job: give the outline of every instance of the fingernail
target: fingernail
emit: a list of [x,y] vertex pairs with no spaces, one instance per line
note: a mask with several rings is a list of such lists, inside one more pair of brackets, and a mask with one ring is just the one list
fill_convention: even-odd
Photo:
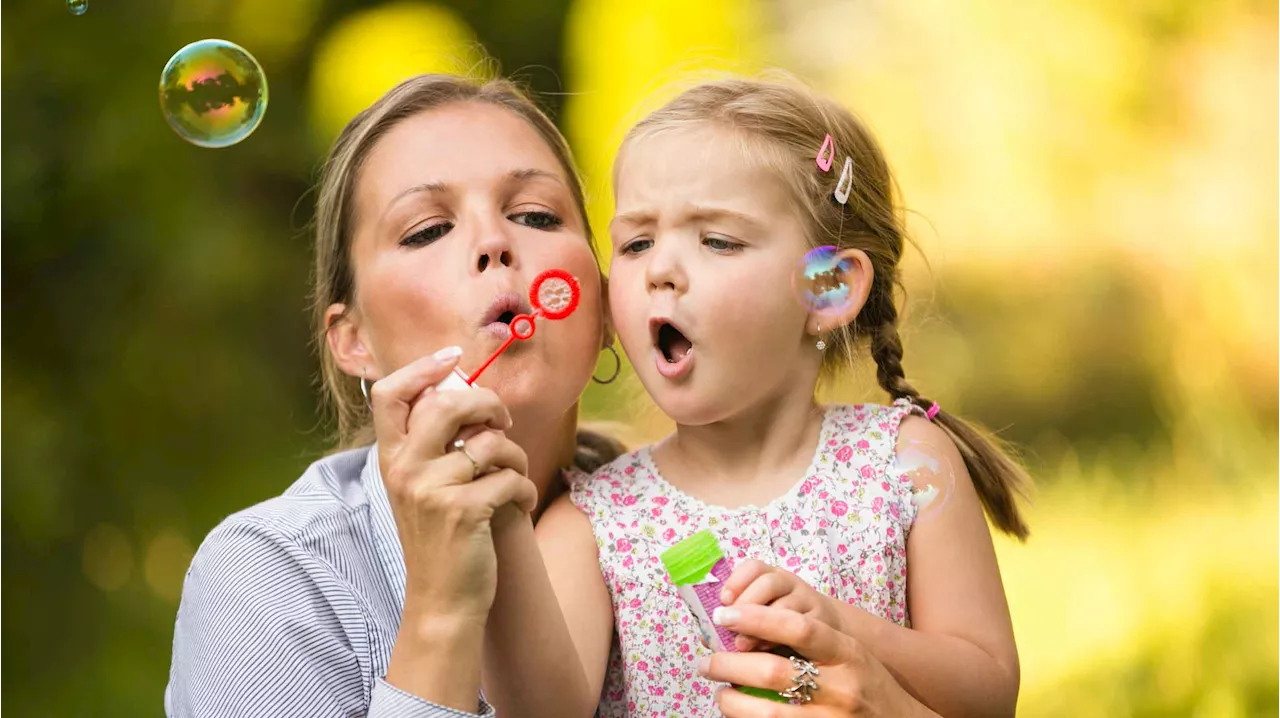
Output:
[[720,599],[721,603],[727,605],[733,603],[733,595],[731,591],[727,589],[723,589],[720,595]]
[[699,674],[704,676],[708,673],[710,666],[710,657],[703,657],[697,660],[697,670]]
[[713,623],[722,626],[732,626],[739,619],[739,610],[729,607],[721,606],[714,609],[712,617]]
[[460,357],[462,353],[462,350],[460,346],[451,346],[439,350],[433,354],[433,358],[440,362],[446,362]]

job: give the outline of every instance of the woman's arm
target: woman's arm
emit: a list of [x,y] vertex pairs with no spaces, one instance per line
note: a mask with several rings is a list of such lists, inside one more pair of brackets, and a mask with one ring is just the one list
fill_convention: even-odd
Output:
[[486,695],[503,715],[515,715],[507,706],[520,706],[518,716],[547,716],[553,718],[591,717],[598,704],[613,632],[612,602],[597,563],[597,549],[590,523],[565,494],[544,511],[535,533],[527,515],[513,522],[494,535],[499,560],[497,593],[486,632],[484,685]]
[[841,602],[843,630],[860,641],[893,672],[898,681],[914,695],[945,716],[1014,716],[1019,686],[1019,663],[1010,617],[991,538],[975,488],[956,447],[941,429],[924,419],[912,416],[902,420],[897,447],[925,445],[941,453],[949,463],[955,480],[947,503],[911,529],[907,546],[907,600],[913,628],[908,629]]
[[250,519],[236,518],[223,523],[206,538],[188,571],[175,627],[172,663],[164,710],[170,718],[283,715],[442,718],[459,716],[458,708],[491,716],[493,711],[478,700],[474,676],[478,674],[480,631],[438,631],[404,653],[425,661],[465,660],[469,652],[476,667],[472,672],[440,670],[435,675],[448,679],[421,692],[440,702],[431,702],[394,688],[381,678],[373,682],[371,703],[366,704],[365,684],[369,677],[367,613],[344,580],[278,530]]

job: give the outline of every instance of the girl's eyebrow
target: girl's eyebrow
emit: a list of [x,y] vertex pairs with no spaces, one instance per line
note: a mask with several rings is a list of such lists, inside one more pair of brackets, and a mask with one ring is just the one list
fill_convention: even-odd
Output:
[[[765,226],[760,220],[747,214],[726,208],[695,205],[681,215],[681,221],[685,222],[692,221],[724,219],[735,221],[755,231],[761,232],[765,231]],[[638,210],[616,215],[610,223],[610,229],[632,228],[653,223],[654,212],[643,210]]]

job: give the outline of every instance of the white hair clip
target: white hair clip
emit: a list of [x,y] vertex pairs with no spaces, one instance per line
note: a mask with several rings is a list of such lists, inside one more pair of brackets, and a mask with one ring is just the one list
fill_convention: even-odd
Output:
[[834,196],[841,205],[845,205],[850,195],[852,183],[852,157],[847,157],[844,164],[840,178],[834,191]]

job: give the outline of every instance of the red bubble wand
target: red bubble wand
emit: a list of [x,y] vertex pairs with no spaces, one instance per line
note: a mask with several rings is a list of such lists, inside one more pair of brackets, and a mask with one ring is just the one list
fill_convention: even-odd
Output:
[[551,320],[564,319],[577,309],[580,298],[580,287],[576,277],[561,269],[550,269],[539,274],[530,286],[529,298],[534,309],[531,314],[518,314],[510,322],[510,336],[465,382],[470,385],[516,340],[527,340],[533,336],[536,328],[535,319],[542,317]]

